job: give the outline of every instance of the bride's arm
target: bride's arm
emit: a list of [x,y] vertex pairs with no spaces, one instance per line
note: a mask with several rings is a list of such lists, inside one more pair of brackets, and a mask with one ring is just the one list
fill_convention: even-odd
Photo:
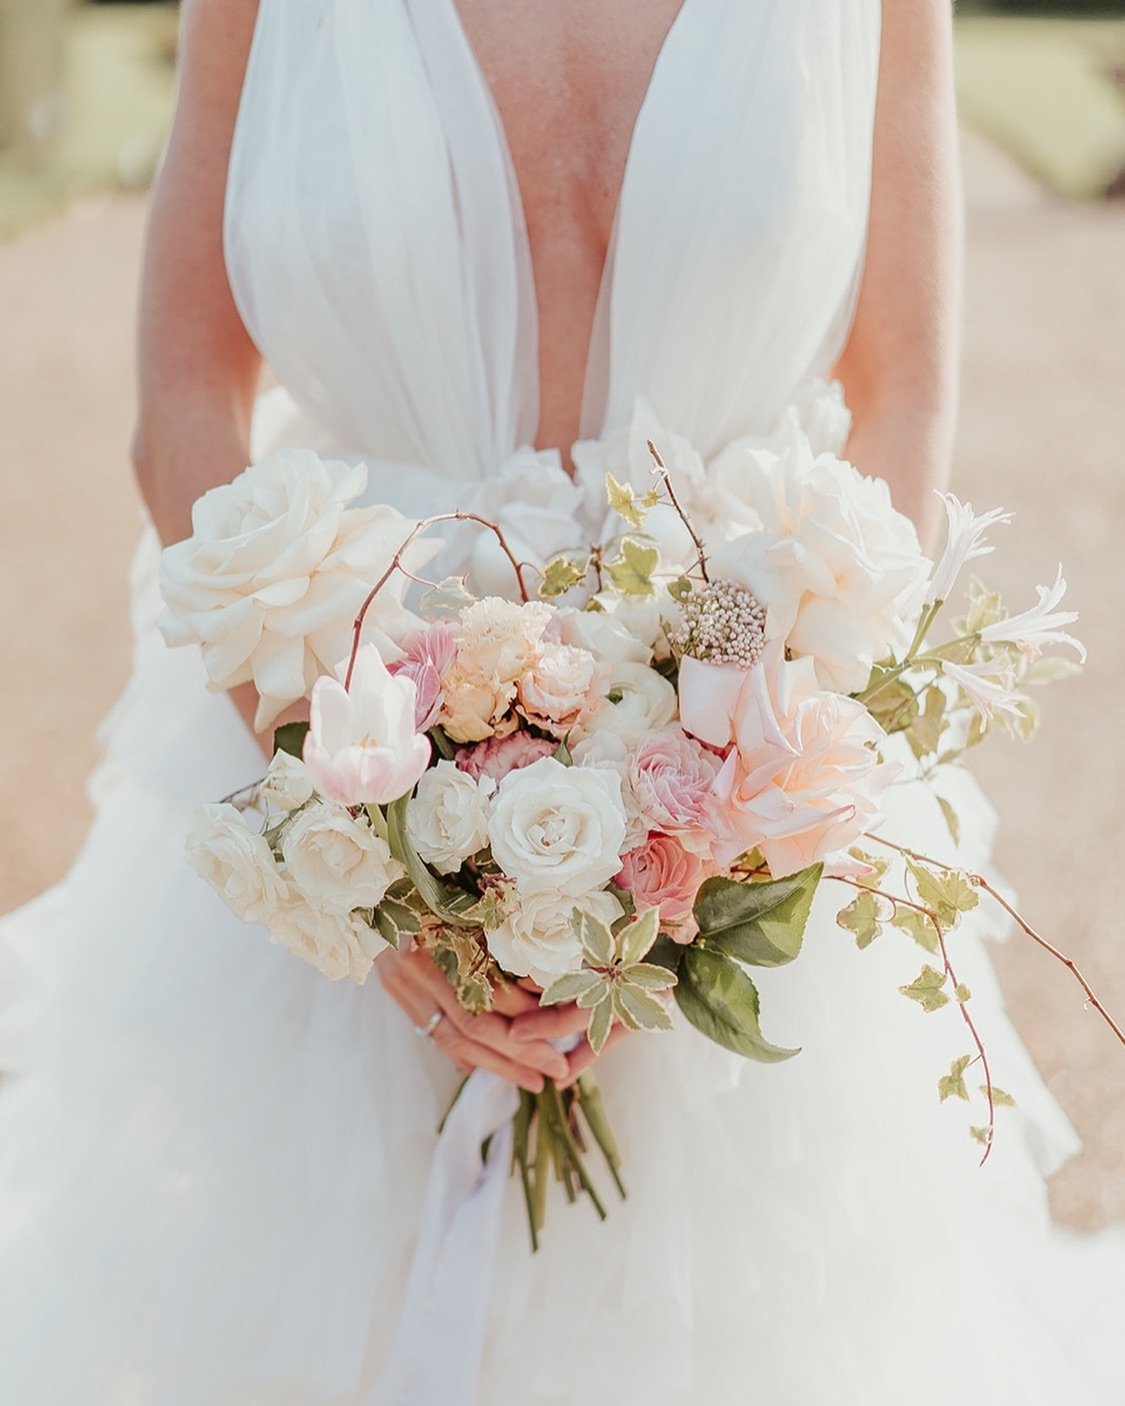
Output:
[[[191,505],[205,490],[234,478],[248,463],[250,417],[262,363],[236,311],[226,275],[222,245],[222,219],[229,151],[258,0],[185,0],[181,29],[179,98],[168,150],[152,196],[144,262],[139,325],[139,410],[132,455],[140,488],[161,539],[167,544],[189,535]],[[258,703],[252,685],[232,690],[232,697],[249,725]]]
[[916,521],[928,546],[942,512],[933,490],[948,482],[956,413],[959,343],[962,225],[953,78],[951,7],[948,0],[893,0],[883,5],[883,35],[876,120],[870,232],[866,263],[853,330],[837,369],[855,418],[847,455],[863,472],[888,479],[896,505]]

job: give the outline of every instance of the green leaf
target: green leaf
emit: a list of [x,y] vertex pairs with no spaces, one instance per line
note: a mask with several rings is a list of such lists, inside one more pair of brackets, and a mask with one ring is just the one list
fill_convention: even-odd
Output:
[[868,890],[857,895],[855,899],[837,914],[837,922],[840,927],[854,933],[857,947],[862,950],[871,944],[881,932],[886,916],[887,903],[874,891]]
[[[869,704],[869,710],[885,730],[891,733],[903,731],[911,727],[919,711],[914,689],[900,678],[892,681],[880,688]],[[871,686],[878,683],[877,671],[873,671]]]
[[946,981],[946,976],[929,965],[924,965],[918,978],[908,985],[898,987],[901,993],[917,1003],[927,1012],[934,1012],[949,1003],[950,998],[942,989]]
[[692,593],[693,587],[691,579],[686,575],[681,575],[670,582],[667,586],[668,595],[677,603],[681,603]]
[[662,1002],[647,992],[632,986],[627,982],[621,982],[615,987],[613,995],[615,1012],[624,1024],[634,1030],[669,1030],[674,1028],[669,1012]]
[[574,1002],[582,995],[603,986],[602,978],[599,974],[588,969],[576,972],[568,973],[559,977],[547,987],[540,999],[540,1004],[544,1006]]
[[940,1101],[944,1102],[948,1097],[956,1097],[968,1102],[970,1097],[964,1080],[964,1073],[971,1061],[971,1055],[964,1055],[953,1061],[951,1065],[949,1074],[939,1079],[938,1086]]
[[276,729],[274,733],[273,745],[274,753],[284,752],[298,759],[302,758],[305,739],[309,730],[309,723],[305,721],[297,721],[284,724]]
[[1022,683],[1029,686],[1037,686],[1075,677],[1083,672],[1083,665],[1076,660],[1063,655],[1049,655],[1040,657],[1025,668],[1021,678]]
[[573,757],[566,739],[562,739],[551,756],[562,765],[568,767],[573,766]]
[[736,963],[721,953],[694,946],[686,950],[675,992],[677,1003],[687,1020],[709,1038],[728,1049],[760,1062],[773,1063],[791,1058],[798,1050],[781,1048],[766,1041],[761,1033],[759,1019],[759,998],[756,986]]
[[629,968],[643,961],[655,941],[659,931],[660,909],[653,906],[621,928],[615,939],[617,955],[623,967]]
[[616,944],[612,932],[606,924],[589,913],[576,907],[571,914],[571,927],[582,947],[587,961],[592,967],[605,968],[610,966],[615,956]]
[[988,590],[977,578],[973,578],[970,584],[968,609],[962,626],[958,626],[958,634],[974,634],[990,625],[996,624],[1009,616],[1000,593]]
[[507,894],[500,886],[489,884],[479,900],[463,910],[462,916],[468,921],[477,924],[487,932],[493,931],[502,926],[509,914],[512,904]]
[[441,883],[426,866],[410,841],[406,827],[406,810],[409,797],[405,795],[387,807],[388,843],[393,855],[406,869],[411,879],[430,911],[448,923],[458,927],[476,927],[472,919],[465,916],[465,912],[474,902],[471,895]]
[[946,725],[945,716],[947,701],[943,690],[935,684],[926,689],[924,710],[914,719],[908,730],[908,740],[915,757],[919,758],[937,752]]
[[[1003,1106],[1016,1107],[1016,1101],[1013,1096],[994,1084],[992,1086],[992,1099],[995,1106]],[[987,1086],[982,1085],[980,1089],[981,1093],[987,1097]]]
[[600,1054],[608,1038],[612,1026],[614,1013],[612,1000],[606,999],[598,1004],[593,1010],[588,1026],[587,1037],[591,1047],[596,1054]]
[[912,859],[907,859],[907,866],[915,882],[920,902],[934,911],[943,929],[955,926],[960,915],[971,911],[979,905],[979,893],[964,872],[956,870],[935,870]]
[[545,565],[538,593],[543,597],[555,597],[560,596],[583,580],[589,567],[589,557],[582,561],[562,555],[552,559]]
[[960,821],[955,809],[948,799],[939,795],[937,799],[943,817],[954,844],[959,844],[961,833]]
[[419,609],[428,612],[442,610],[459,610],[474,603],[477,598],[466,588],[465,576],[450,576],[445,578],[436,586],[423,593],[419,599]]
[[978,1127],[972,1126],[969,1130],[970,1135],[975,1142],[988,1147],[992,1140],[991,1130],[986,1127]]
[[677,975],[665,966],[646,963],[636,963],[627,969],[626,978],[629,984],[648,990],[668,990],[677,983]]
[[703,882],[693,909],[703,946],[754,966],[775,967],[793,961],[800,952],[811,907],[824,867],[818,864],[779,880],[748,882],[715,877]]
[[659,550],[655,547],[645,545],[633,538],[627,537],[622,540],[618,558],[604,567],[605,573],[620,594],[646,597],[654,594],[653,574],[659,563]]
[[960,1004],[963,1004],[971,999],[971,990],[963,983],[958,983],[954,989],[954,1000]]
[[916,909],[899,906],[891,920],[892,926],[907,933],[920,946],[929,953],[936,955],[940,949],[937,933],[931,919],[925,914]]
[[608,471],[605,475],[605,489],[609,507],[633,527],[639,529],[643,526],[645,513],[637,502],[632,485],[621,483]]

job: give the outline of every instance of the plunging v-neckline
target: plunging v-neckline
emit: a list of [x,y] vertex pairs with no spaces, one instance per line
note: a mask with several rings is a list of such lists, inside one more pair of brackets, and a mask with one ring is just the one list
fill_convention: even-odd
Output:
[[[682,0],[657,49],[644,91],[632,121],[620,180],[614,203],[608,243],[597,282],[597,292],[582,365],[582,379],[585,390],[579,416],[585,419],[595,341],[598,334],[602,307],[612,282],[617,245],[616,232],[631,171],[635,163],[639,135],[670,52],[673,48],[693,0]],[[541,413],[541,383],[539,377],[541,312],[534,261],[531,255],[530,231],[523,191],[502,113],[456,0],[446,0],[477,80],[487,96],[493,111],[500,154],[510,175],[517,227],[525,246],[530,279],[530,295],[534,317],[536,356],[536,416]]]

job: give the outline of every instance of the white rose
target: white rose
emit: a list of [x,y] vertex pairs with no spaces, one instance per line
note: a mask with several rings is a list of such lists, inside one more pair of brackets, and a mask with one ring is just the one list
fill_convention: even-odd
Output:
[[[384,571],[415,524],[390,507],[349,508],[366,486],[366,467],[322,460],[311,450],[285,449],[249,467],[232,482],[209,490],[192,507],[193,536],[164,550],[159,583],[167,607],[160,626],[168,645],[200,644],[211,687],[218,692],[252,679],[262,695],[255,726],[263,729],[287,704],[305,697],[318,675],[331,672],[349,653],[353,618],[373,583]],[[364,633],[389,659],[398,656],[393,641],[419,622],[401,604],[407,578],[395,573],[369,608]],[[441,544],[416,541],[405,558],[410,570],[420,569]]]
[[281,849],[290,877],[310,905],[327,913],[344,915],[357,908],[372,908],[380,903],[388,887],[406,871],[392,856],[387,843],[362,819],[353,819],[346,806],[323,800],[301,812],[282,834]]
[[601,709],[590,718],[585,730],[590,734],[606,731],[613,732],[627,741],[638,741],[651,732],[664,727],[676,717],[676,693],[672,684],[655,670],[642,664],[626,661],[612,668],[606,691],[611,706]]
[[324,975],[333,981],[348,977],[360,985],[364,984],[376,957],[386,946],[380,936],[358,915],[326,912],[312,907],[299,895],[292,895],[288,904],[272,916],[268,925],[272,938],[278,946],[316,967]]
[[632,781],[632,748],[616,732],[602,731],[580,739],[571,749],[574,765],[586,768],[603,768],[613,771],[620,779],[622,807],[625,818],[626,831],[621,853],[626,853],[644,843],[648,836],[650,826]]
[[261,787],[262,798],[274,809],[288,812],[297,809],[311,799],[315,788],[305,763],[300,759],[284,751],[277,751],[270,762],[266,777]]
[[419,779],[416,791],[407,808],[407,833],[420,857],[443,875],[458,870],[464,861],[485,847],[488,842],[489,797],[496,787],[491,777],[483,776],[478,780],[458,768],[452,761],[442,760]]
[[261,835],[250,829],[240,812],[231,804],[210,804],[201,807],[187,842],[187,855],[190,864],[216,891],[235,916],[247,923],[265,923],[286,899],[287,889],[269,846]]
[[744,460],[746,494],[760,515],[763,530],[745,534],[710,555],[711,576],[734,580],[748,587],[767,609],[767,637],[783,641],[791,655],[812,658],[821,687],[848,694],[865,687],[872,664],[907,643],[923,597],[929,567],[911,522],[893,508],[885,481],[862,477],[853,466],[826,453],[816,457],[794,422],[788,445],[779,455],[756,451]]
[[625,821],[618,778],[611,770],[566,766],[549,756],[507,774],[500,784],[489,825],[492,854],[505,873],[517,881],[522,894],[544,891],[580,897],[608,882],[620,870],[620,856],[625,836]]
[[523,895],[515,911],[509,914],[502,925],[486,934],[489,951],[505,972],[515,976],[530,976],[540,985],[546,987],[558,976],[581,968],[583,957],[582,949],[571,927],[571,914],[580,908],[609,925],[623,914],[622,906],[612,894],[603,890],[588,893],[579,898],[564,896],[549,891]]

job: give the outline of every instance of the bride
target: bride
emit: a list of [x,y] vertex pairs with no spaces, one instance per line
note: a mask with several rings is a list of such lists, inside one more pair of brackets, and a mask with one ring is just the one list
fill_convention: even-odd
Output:
[[[182,844],[194,810],[262,771],[252,695],[209,696],[197,658],[165,649],[156,630],[155,544],[188,534],[192,501],[274,444],[305,444],[369,464],[369,497],[417,514],[556,484],[575,444],[622,428],[643,394],[662,423],[709,454],[740,434],[768,433],[795,400],[811,433],[847,427],[839,400],[809,386],[835,376],[852,411],[847,457],[883,478],[926,536],[950,461],[960,240],[946,0],[565,0],[184,0],[181,103],[152,208],[143,300],[137,469],[154,524],[137,558],[135,675],[108,728],[94,831],[69,878],[0,927],[21,979],[0,1031],[0,1364],[6,1399],[24,1406],[670,1406],[1110,1403],[1122,1399],[1125,1244],[1114,1232],[1086,1242],[1050,1227],[1041,1180],[1074,1142],[1004,1017],[978,931],[958,936],[999,1079],[1019,1096],[983,1173],[932,1083],[959,1051],[958,1031],[922,1016],[894,991],[916,964],[889,941],[858,955],[826,910],[814,912],[804,959],[770,982],[772,1028],[804,1052],[779,1068],[746,1067],[684,1028],[662,1039],[619,1040],[598,1060],[598,1077],[623,1144],[633,1194],[602,1226],[583,1207],[554,1206],[541,1253],[529,1255],[517,1197],[449,1316],[420,1345],[439,1387],[406,1389],[388,1372],[419,1229],[437,1123],[463,1071],[482,1067],[528,1088],[573,1077],[593,1059],[585,1042],[564,1056],[549,1041],[577,1028],[574,1011],[465,1016],[428,957],[387,952],[366,988],[334,983],[246,933],[186,866]],[[899,832],[938,845],[927,793],[907,783],[895,800]],[[979,864],[988,842],[989,810],[964,786],[964,855]],[[440,1370],[453,1338],[476,1326],[480,1353],[467,1374]],[[258,398],[263,357],[279,384]]]

